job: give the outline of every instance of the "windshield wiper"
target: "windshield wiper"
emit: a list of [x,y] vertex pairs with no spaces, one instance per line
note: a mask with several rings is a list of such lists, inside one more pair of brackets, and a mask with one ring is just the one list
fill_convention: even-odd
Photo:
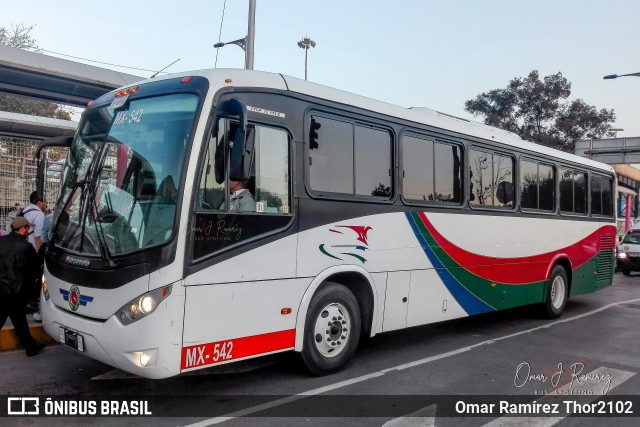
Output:
[[65,203],[59,208],[55,208],[58,212],[55,217],[56,221],[51,224],[51,234],[57,242],[57,240],[55,237],[61,222],[64,212],[66,212],[69,205],[74,198],[74,194],[79,187],[82,187],[81,196],[84,191],[84,185],[88,182],[85,180],[79,180],[81,181],[76,181],[69,191],[69,195]]
[[[91,208],[94,212],[91,212],[92,216],[95,212],[95,217],[93,219],[94,226],[96,230],[96,236],[98,240],[101,256],[105,264],[109,268],[115,268],[116,264],[113,260],[110,251],[108,247],[102,226],[98,225],[98,220],[100,217],[98,211],[98,207],[95,199],[96,197],[94,186],[90,183],[88,186],[88,197],[91,198]],[[85,217],[85,221],[87,220],[89,213],[87,210],[87,217]]]

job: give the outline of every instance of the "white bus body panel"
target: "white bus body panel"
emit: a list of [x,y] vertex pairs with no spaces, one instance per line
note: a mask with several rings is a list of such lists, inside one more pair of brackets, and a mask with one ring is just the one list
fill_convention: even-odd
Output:
[[289,278],[295,277],[297,236],[293,235],[275,241],[246,252],[195,273],[185,278],[185,285],[187,286],[248,281],[256,281]]
[[605,224],[592,221],[560,221],[555,218],[529,218],[480,215],[458,215],[434,213],[427,213],[427,217],[442,236],[458,247],[475,254],[500,258],[509,258],[531,256],[545,253],[569,246],[593,233]]
[[[180,365],[182,369],[194,369],[294,348],[296,317],[302,297],[309,284],[310,279],[295,279],[297,236],[288,236],[219,263],[188,276],[185,280],[186,288],[183,353]],[[230,347],[231,353],[222,358],[214,357],[212,349],[218,342]],[[192,352],[202,352],[203,358],[194,357]],[[282,315],[282,309],[289,309],[288,313]],[[270,341],[271,345],[263,345],[265,341]]]

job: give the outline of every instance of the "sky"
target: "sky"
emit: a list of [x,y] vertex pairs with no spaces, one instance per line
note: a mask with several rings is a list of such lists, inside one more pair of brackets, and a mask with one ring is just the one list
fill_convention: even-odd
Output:
[[[296,45],[306,35],[318,44],[308,54],[308,77],[311,81],[405,107],[421,106],[465,118],[480,121],[464,111],[464,102],[492,89],[505,88],[511,79],[525,76],[537,69],[541,77],[560,72],[573,84],[570,100],[580,98],[599,109],[613,109],[616,114],[615,128],[622,128],[617,137],[640,137],[640,77],[625,77],[604,81],[603,75],[640,72],[640,0],[393,0],[256,0],[255,69],[304,78],[304,51]],[[22,2],[5,0],[2,5],[0,27],[35,26],[31,33],[45,54],[75,60],[71,56],[152,71],[146,71],[82,61],[90,64],[147,77],[178,59],[167,71],[175,72],[216,67],[216,42],[243,38],[247,32],[248,0],[223,0],[183,0],[177,3],[145,0],[112,0],[108,2],[32,0]],[[244,68],[244,52],[237,46],[229,45],[218,50],[217,68]]]

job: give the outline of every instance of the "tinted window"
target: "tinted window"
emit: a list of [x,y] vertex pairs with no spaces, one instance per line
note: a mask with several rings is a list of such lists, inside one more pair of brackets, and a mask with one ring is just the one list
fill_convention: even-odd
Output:
[[555,189],[554,170],[553,166],[539,164],[538,171],[539,169],[539,210],[553,211],[555,207]]
[[462,150],[459,146],[437,142],[412,136],[404,136],[402,140],[403,154],[403,197],[408,200],[431,201],[454,203],[460,203],[462,199]]
[[[237,124],[225,119],[219,121],[216,134],[211,136],[205,155],[197,202],[197,210],[201,212],[214,211],[229,211],[290,214],[288,134],[283,130],[261,126],[250,126],[254,140],[253,165],[250,178],[245,182],[239,183],[228,179],[228,169],[218,163],[224,163],[223,148],[231,140],[237,128]],[[225,171],[220,178],[216,180],[216,171]]]
[[[256,137],[254,150],[255,154],[254,164],[255,168],[255,173],[249,181],[249,191],[255,191],[256,212],[291,214],[289,192],[289,165],[288,134],[283,130],[259,126],[255,126],[255,132]],[[255,178],[255,183],[251,181]]]
[[355,124],[346,120],[338,120],[312,115],[309,132],[309,184],[312,190],[320,192],[383,197],[389,199],[392,194],[391,168],[392,164],[392,137],[388,131]]
[[537,209],[547,211],[553,211],[555,207],[555,175],[553,166],[530,161],[523,160],[520,162],[521,194],[521,207],[527,209]]
[[575,212],[585,214],[587,213],[587,195],[586,184],[587,182],[586,173],[575,172],[574,175],[574,184],[575,206]]
[[199,259],[284,228],[291,220],[289,156],[289,136],[287,132],[279,129],[249,124],[249,137],[253,139],[253,160],[249,180],[240,182],[229,179],[229,160],[225,160],[225,147],[227,150],[239,125],[227,119],[220,119],[216,127],[217,131],[211,135],[203,161],[194,222],[190,222],[187,232],[191,237],[193,248],[193,259]]
[[461,196],[461,173],[462,169],[461,156],[462,152],[460,146],[438,143],[436,142],[434,147],[435,187],[435,200],[445,202],[451,202],[460,203],[462,199]]
[[594,215],[612,216],[613,212],[612,185],[612,180],[608,178],[596,176],[592,176],[591,181],[591,213]]
[[602,178],[601,189],[602,187],[602,207],[603,215],[612,216],[613,212],[612,186],[612,179]]
[[603,215],[602,208],[601,180],[601,178],[597,176],[592,176],[591,181],[591,213],[594,215]]
[[355,143],[355,172],[356,194],[389,198],[391,197],[391,137],[388,132],[366,127],[356,125],[354,137]]
[[351,123],[315,116],[311,119],[318,126],[316,144],[311,143],[309,165],[309,184],[314,191],[353,194],[354,189],[353,174],[353,127]]
[[513,179],[514,159],[511,157],[494,154],[493,168],[494,202],[494,206],[505,207],[513,207],[514,203],[514,188]]
[[574,172],[571,170],[560,169],[560,207],[561,211],[566,212],[574,212]]
[[402,138],[403,156],[403,195],[406,199],[426,201],[433,200],[433,189],[434,185],[433,170],[433,141],[413,137],[405,136]]
[[491,153],[474,150],[470,150],[469,158],[470,178],[470,203],[474,205],[493,206],[492,175],[492,166],[493,162]]
[[521,195],[520,204],[522,208],[538,209],[538,178],[537,163],[522,160],[520,163],[520,183]]
[[474,150],[470,150],[470,204],[477,205],[503,207],[508,207],[513,206],[514,193],[513,180],[513,158],[483,151]]
[[586,193],[585,188],[586,178],[586,174],[581,172],[576,172],[569,169],[560,169],[560,208],[562,212],[582,214],[586,214]]

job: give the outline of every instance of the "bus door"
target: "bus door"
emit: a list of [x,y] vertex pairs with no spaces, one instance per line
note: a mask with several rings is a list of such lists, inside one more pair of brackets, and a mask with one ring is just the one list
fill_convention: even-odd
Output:
[[[248,337],[295,327],[291,322],[296,316],[282,316],[281,307],[298,307],[293,305],[295,290],[286,290],[295,283],[296,263],[296,235],[288,230],[293,221],[290,190],[290,135],[285,129],[248,122],[234,111],[217,117],[199,166],[199,181],[196,195],[194,216],[189,227],[191,250],[191,268],[196,271],[185,278],[186,292],[184,346],[192,346],[198,343],[209,343],[224,337]],[[240,111],[247,108],[242,105],[236,105]]]

